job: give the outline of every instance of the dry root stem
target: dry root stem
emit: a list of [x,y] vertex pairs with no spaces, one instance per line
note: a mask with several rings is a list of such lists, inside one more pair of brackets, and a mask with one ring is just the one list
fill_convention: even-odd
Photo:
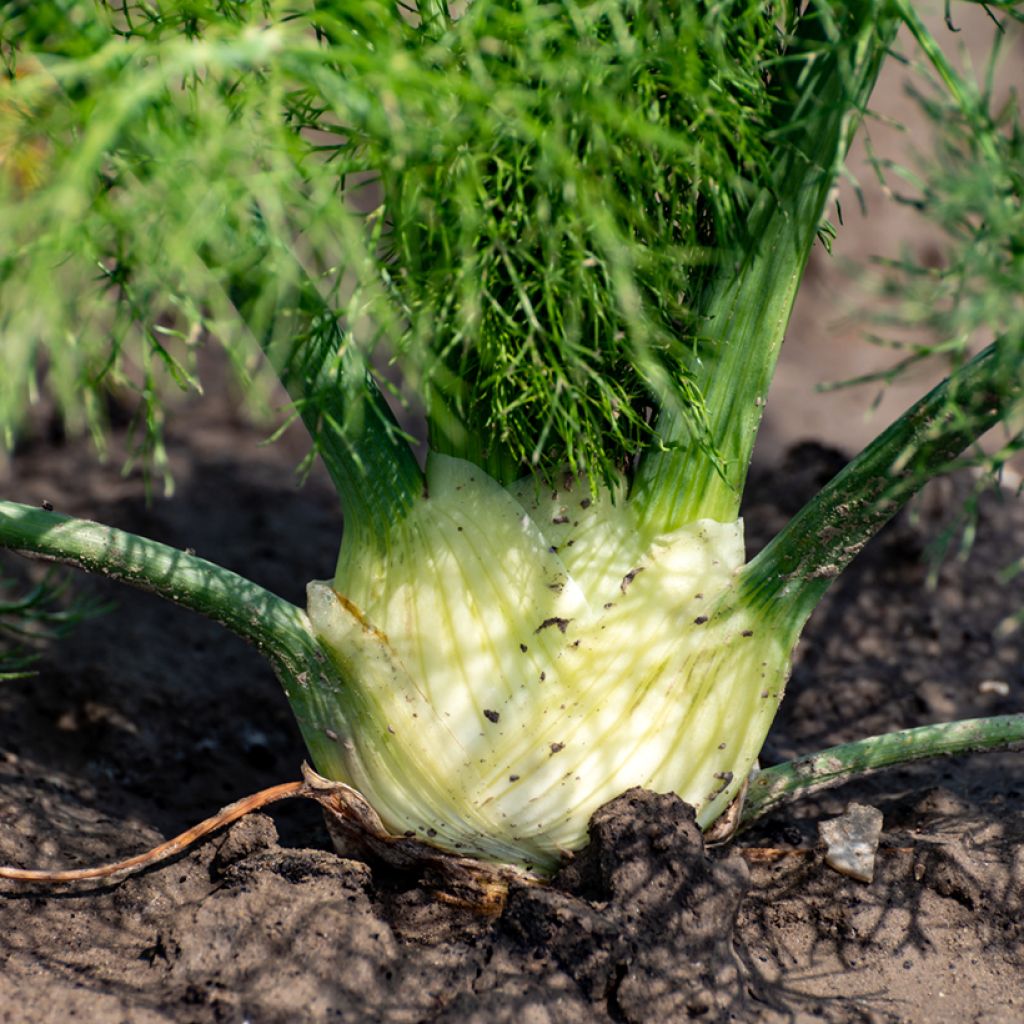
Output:
[[301,798],[314,799],[324,811],[328,831],[339,855],[381,862],[395,869],[417,874],[436,891],[439,899],[491,916],[502,912],[510,881],[540,884],[541,879],[520,869],[457,856],[411,837],[391,835],[373,809],[355,788],[324,778],[306,764],[302,766],[303,780],[274,786],[236,801],[180,835],[141,854],[113,863],[87,868],[63,870],[28,869],[0,865],[0,879],[47,885],[57,885],[112,878],[141,871],[178,855],[202,839],[247,815],[284,799]]

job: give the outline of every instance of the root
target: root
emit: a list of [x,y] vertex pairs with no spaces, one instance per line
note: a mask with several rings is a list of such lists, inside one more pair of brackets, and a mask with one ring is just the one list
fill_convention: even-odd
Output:
[[290,782],[268,788],[234,802],[178,836],[143,853],[117,862],[95,867],[56,871],[0,866],[0,878],[20,882],[51,884],[61,884],[108,878],[125,873],[133,873],[178,855],[203,838],[252,812],[284,799],[306,795],[306,782]]
[[418,873],[424,882],[437,890],[438,899],[492,917],[502,912],[510,881],[539,885],[541,879],[517,868],[459,857],[419,840],[391,834],[361,794],[345,784],[326,779],[304,764],[302,781],[279,784],[236,801],[176,837],[138,855],[109,864],[87,868],[63,870],[27,869],[0,865],[0,878],[15,882],[60,885],[137,873],[174,857],[211,834],[268,805],[290,798],[314,799],[323,809],[329,833],[340,855],[381,861],[393,868]]

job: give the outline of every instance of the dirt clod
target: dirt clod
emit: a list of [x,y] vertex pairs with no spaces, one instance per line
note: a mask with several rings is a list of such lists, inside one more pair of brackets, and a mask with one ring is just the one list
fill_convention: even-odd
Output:
[[631,1024],[682,1019],[697,1014],[720,1020],[740,1011],[746,999],[732,944],[732,929],[747,883],[747,869],[739,857],[713,862],[708,858],[691,809],[673,795],[657,795],[633,789],[595,813],[590,826],[590,845],[558,875],[552,888],[520,887],[511,892],[503,924],[533,960],[548,960],[577,984],[597,1012]]

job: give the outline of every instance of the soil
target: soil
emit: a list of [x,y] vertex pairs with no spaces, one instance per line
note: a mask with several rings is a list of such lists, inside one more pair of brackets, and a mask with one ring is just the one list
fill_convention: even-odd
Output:
[[[297,803],[252,816],[175,860],[127,880],[62,889],[0,884],[0,1021],[9,1022],[479,1022],[814,1021],[1011,1022],[1024,1020],[1024,766],[1017,753],[950,760],[882,774],[785,807],[724,848],[705,851],[688,809],[674,797],[632,791],[594,816],[591,845],[548,887],[512,886],[503,912],[487,916],[412,877],[334,855],[315,806]],[[297,778],[304,751],[277,683],[261,658],[215,626],[145,595],[95,581],[81,585],[118,606],[49,650],[36,678],[0,685],[0,862],[28,866],[87,866],[140,852],[253,790]],[[1024,576],[998,587],[994,575],[1024,549],[1024,505],[1014,497],[985,497],[973,558],[947,561],[930,591],[924,552],[967,482],[934,486],[872,544],[838,582],[807,628],[782,711],[765,750],[766,763],[873,733],[933,721],[1020,710],[1024,694],[1022,639],[1007,617],[1024,605]],[[178,494],[147,504],[142,480],[96,464],[89,446],[41,429],[0,473],[2,494],[123,527],[214,559],[297,602],[307,579],[330,575],[340,520],[330,489],[315,475],[302,490],[292,486],[297,440],[258,448],[261,435],[218,400],[185,407],[168,442]],[[745,514],[752,549],[763,543],[844,461],[836,451],[803,444],[780,464],[755,471]],[[866,885],[824,865],[815,827],[854,801],[872,804],[885,814],[875,880]]]

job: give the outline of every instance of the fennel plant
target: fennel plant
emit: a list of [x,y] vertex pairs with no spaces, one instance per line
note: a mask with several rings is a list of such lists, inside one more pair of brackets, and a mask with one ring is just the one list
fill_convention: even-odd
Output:
[[[280,677],[318,772],[358,790],[388,830],[455,852],[546,871],[583,842],[590,813],[631,785],[678,792],[709,828],[741,795],[782,697],[796,639],[819,598],[872,535],[932,476],[945,471],[993,425],[1011,421],[1021,402],[1024,153],[1016,108],[994,110],[990,89],[957,72],[907,0],[796,3],[588,0],[400,4],[377,0],[72,3],[8,3],[0,34],[7,76],[0,91],[0,422],[12,438],[34,393],[46,386],[72,427],[89,428],[102,448],[109,388],[137,391],[139,453],[160,471],[166,383],[197,389],[196,349],[215,340],[227,349],[247,390],[259,400],[272,373],[286,388],[339,494],[345,525],[333,578],[310,584],[304,610],[194,555],[46,510],[0,501],[0,545],[126,580],[213,617],[264,650]],[[912,354],[946,358],[952,373],[867,447],[754,559],[747,561],[738,503],[796,289],[815,240],[830,238],[825,204],[900,26],[907,26],[934,87],[924,100],[942,129],[947,178],[922,182],[918,200],[960,245],[945,271],[908,267],[936,340]],[[747,816],[807,781],[948,749],[1004,745],[1024,739],[1022,716],[915,734],[758,777]],[[426,466],[391,410],[412,400],[426,413]],[[1021,18],[1021,4],[989,4],[1006,22]],[[979,328],[995,340],[972,356]],[[985,290],[997,270],[1006,288]]]

